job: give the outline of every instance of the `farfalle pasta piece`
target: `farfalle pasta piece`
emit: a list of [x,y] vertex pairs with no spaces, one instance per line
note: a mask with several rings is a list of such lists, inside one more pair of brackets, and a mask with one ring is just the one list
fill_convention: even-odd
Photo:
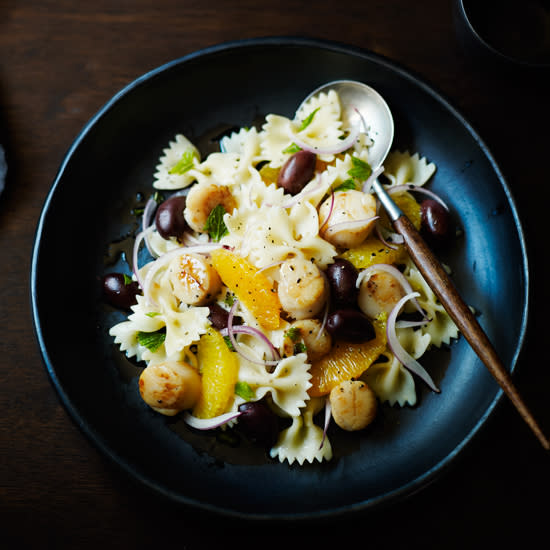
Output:
[[290,156],[291,152],[285,152],[293,142],[294,136],[294,131],[291,120],[285,117],[278,115],[271,114],[266,116],[266,121],[262,128],[261,136],[261,153],[264,158],[270,161],[270,166],[274,168],[281,167]]
[[381,402],[387,402],[391,405],[397,404],[401,406],[410,405],[412,406],[416,404],[417,398],[414,379],[410,372],[404,367],[394,355],[389,352],[385,352],[386,361],[377,362],[371,365],[361,377],[371,388],[375,393]]
[[[265,366],[250,362],[240,355],[238,380],[248,384],[254,389],[257,400],[264,397],[267,393],[271,394],[274,403],[282,411],[289,416],[300,416],[300,409],[304,407],[309,398],[307,391],[311,385],[309,381],[311,377],[306,353],[299,354],[280,360],[272,374],[266,371]],[[239,343],[247,357],[255,357],[260,360],[257,350],[244,344]]]
[[313,422],[313,416],[320,410],[324,403],[323,399],[315,398],[310,400],[300,416],[295,416],[290,427],[282,431],[275,446],[271,450],[269,455],[273,458],[278,458],[280,462],[288,461],[291,465],[295,460],[301,465],[306,461],[312,463],[316,460],[320,462],[324,460],[331,460],[333,454],[331,444],[327,436],[323,439],[323,430]]
[[258,268],[263,268],[277,262],[283,261],[292,255],[303,254],[308,260],[312,259],[321,267],[326,267],[332,260],[337,253],[333,246],[318,235],[318,228],[319,224],[317,211],[311,204],[305,202],[295,205],[290,211],[281,207],[255,208],[239,209],[231,215],[226,215],[224,219],[230,234],[223,239],[223,244],[235,247],[243,257],[245,257]]
[[252,166],[264,159],[261,155],[260,136],[255,127],[251,128],[241,128],[239,132],[235,132],[228,136],[223,137],[220,143],[220,148],[223,153],[234,153],[238,155],[240,163],[244,165]]
[[[341,106],[338,94],[333,89],[327,93],[323,93],[313,97],[309,101],[304,104],[296,114],[295,121],[296,134],[310,145],[324,148],[333,146],[338,144],[343,134],[343,127]],[[334,159],[333,155],[321,155],[321,159],[329,162]]]
[[[155,296],[155,305],[150,305],[143,296],[137,295],[137,304],[131,307],[133,313],[128,316],[128,320],[113,326],[110,330],[110,334],[115,337],[115,343],[119,344],[121,351],[125,351],[128,356],[147,361],[169,359],[178,360],[185,349],[193,343],[199,340],[200,336],[205,333],[210,325],[208,318],[209,312],[208,307],[191,307],[185,304],[179,304],[168,287],[169,283],[166,275],[159,278],[160,284]],[[138,337],[139,333],[153,333],[165,329],[165,336],[162,344],[155,349],[149,349],[139,343]]]
[[384,174],[391,180],[393,185],[398,185],[411,184],[417,186],[422,186],[429,180],[436,170],[436,165],[433,163],[428,163],[425,157],[420,158],[418,152],[412,155],[408,152],[392,151],[388,155],[384,163]]
[[193,169],[200,161],[200,154],[197,148],[183,135],[177,134],[174,141],[169,142],[169,147],[164,149],[155,173],[153,186],[158,189],[167,190],[172,190],[184,188],[188,186],[195,181],[195,175]]
[[455,324],[449,316],[442,305],[410,258],[406,260],[406,266],[404,273],[414,290],[421,294],[417,299],[419,304],[425,310],[427,317],[432,320],[418,330],[425,334],[429,334],[432,344],[439,347],[443,344],[450,344],[452,339],[458,338],[459,332]]

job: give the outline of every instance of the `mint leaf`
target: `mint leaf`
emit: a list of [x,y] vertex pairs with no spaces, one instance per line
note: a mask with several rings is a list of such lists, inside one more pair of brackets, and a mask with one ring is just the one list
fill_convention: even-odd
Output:
[[293,142],[293,143],[283,150],[282,153],[285,154],[290,153],[288,154],[293,154],[297,152],[301,151],[301,149],[297,144]]
[[185,151],[182,155],[179,161],[170,168],[168,172],[170,174],[175,174],[182,175],[193,167],[194,163],[194,155],[193,151]]
[[355,156],[351,156],[352,165],[352,169],[348,170],[348,174],[353,178],[355,178],[360,181],[364,181],[372,174],[372,169],[370,165],[366,162]]
[[284,336],[288,338],[293,342],[297,342],[301,337],[301,333],[299,328],[297,327],[290,327],[284,334]]
[[307,349],[305,344],[303,343],[298,343],[294,345],[294,355],[296,355],[300,353],[306,353]]
[[303,120],[301,125],[298,130],[299,132],[303,130],[309,126],[313,120],[315,114],[319,111],[320,107],[318,107],[313,111]]
[[235,385],[234,393],[247,401],[253,400],[255,396],[255,392],[247,382],[242,381],[238,381]]
[[234,347],[230,337],[228,336],[224,336],[223,338],[226,344],[230,351],[236,351]]
[[129,285],[129,284],[133,283],[133,282],[132,278],[128,275],[127,274],[123,274],[124,279],[124,283],[125,285]]
[[333,189],[334,192],[341,191],[351,190],[355,190],[358,188],[357,187],[352,178],[345,180],[342,184]]
[[224,236],[229,233],[227,227],[224,222],[223,217],[226,212],[222,204],[218,204],[210,213],[207,219],[206,223],[204,227],[204,231],[207,232],[213,241],[217,242]]
[[230,307],[233,306],[233,305],[235,301],[235,296],[233,293],[229,292],[227,292],[224,298],[224,303]]
[[139,344],[147,348],[152,352],[156,352],[159,348],[164,342],[166,338],[166,328],[162,328],[158,330],[153,332],[147,332],[139,331],[137,334],[137,339]]

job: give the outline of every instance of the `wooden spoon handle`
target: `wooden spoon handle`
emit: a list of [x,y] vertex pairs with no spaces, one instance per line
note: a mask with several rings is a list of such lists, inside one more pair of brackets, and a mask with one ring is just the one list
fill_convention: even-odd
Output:
[[472,312],[459,294],[450,278],[410,221],[404,214],[393,222],[394,227],[403,237],[409,253],[425,279],[461,332],[501,387],[546,450],[550,450],[550,443],[535,420],[515,387],[509,374],[499,358],[489,339]]

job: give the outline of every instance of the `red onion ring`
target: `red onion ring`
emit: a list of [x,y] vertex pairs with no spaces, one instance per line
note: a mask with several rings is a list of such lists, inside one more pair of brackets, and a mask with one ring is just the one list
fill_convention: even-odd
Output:
[[[151,223],[154,211],[156,210],[157,202],[152,196],[147,202],[143,212],[142,223],[142,231],[146,231],[152,224]],[[149,240],[150,233],[145,234],[145,243],[149,253],[156,258],[157,256],[152,249]]]
[[350,132],[348,136],[338,144],[330,147],[314,147],[295,135],[293,140],[300,148],[318,155],[333,155],[341,153],[350,148],[357,140],[359,136],[360,130],[359,124],[355,124],[350,128]]
[[386,335],[389,348],[402,365],[414,374],[418,375],[435,393],[441,393],[437,387],[428,373],[417,360],[412,357],[401,345],[396,334],[396,319],[405,303],[409,300],[420,295],[417,291],[403,297],[395,306],[388,317],[386,328]]
[[221,426],[238,417],[243,413],[240,412],[229,412],[212,418],[204,419],[198,418],[192,415],[188,412],[185,412],[183,416],[184,421],[191,427],[200,430],[210,430]]
[[321,443],[318,450],[321,450],[324,445],[328,428],[330,424],[330,421],[332,417],[332,410],[330,400],[327,396],[325,403],[325,411],[324,422],[323,435]]
[[331,192],[331,201],[328,214],[327,216],[319,228],[319,234],[321,231],[328,222],[332,214],[334,209],[335,199],[335,194],[333,190]]
[[356,229],[366,225],[370,223],[375,220],[379,219],[379,216],[374,216],[369,218],[364,219],[340,222],[328,227],[325,232],[328,233],[338,231],[344,229]]
[[432,191],[429,190],[422,187],[410,184],[404,184],[386,188],[387,192],[390,194],[397,192],[405,191],[418,192],[426,195],[440,203],[447,211],[450,211],[449,207],[442,198]]
[[404,242],[404,238],[399,234],[395,233],[391,233],[392,238],[400,238],[394,242],[388,241],[383,235],[380,227],[378,222],[375,227],[375,232],[378,239],[387,247],[394,250],[398,250],[398,244],[402,244]]
[[385,167],[381,166],[377,168],[371,173],[371,174],[365,181],[362,186],[362,190],[363,192],[372,194],[372,183],[384,172],[384,168]]
[[142,290],[144,290],[144,283],[139,273],[139,251],[142,241],[154,230],[154,226],[149,226],[148,228],[138,233],[135,239],[132,254],[132,270],[137,282]]
[[[259,330],[249,326],[241,325],[233,325],[233,321],[236,309],[238,305],[239,301],[235,300],[229,312],[228,319],[227,328],[220,331],[223,336],[229,336],[231,342],[236,352],[247,361],[264,366],[276,366],[280,360],[280,355],[269,339]],[[235,337],[236,333],[248,334],[256,337],[266,344],[271,352],[273,357],[273,361],[263,360],[259,360],[255,358],[252,358],[243,352]]]

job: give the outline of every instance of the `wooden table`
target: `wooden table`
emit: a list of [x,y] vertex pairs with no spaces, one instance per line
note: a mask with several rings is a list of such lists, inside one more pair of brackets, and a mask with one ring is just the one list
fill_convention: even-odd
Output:
[[513,379],[547,432],[550,428],[550,370],[548,362],[548,330],[549,278],[543,269],[548,257],[548,140],[550,86],[541,74],[519,75],[513,71],[492,71],[464,55],[453,30],[452,2],[429,0],[418,2],[371,0],[344,2],[244,1],[102,0],[75,2],[68,0],[0,0],[0,140],[7,150],[9,169],[7,187],[0,199],[0,249],[4,251],[0,276],[0,546],[40,548],[161,547],[177,534],[181,549],[206,548],[279,544],[282,548],[317,547],[324,542],[382,547],[471,548],[521,543],[522,548],[548,537],[549,459],[508,402],[502,402],[485,428],[442,479],[407,501],[362,517],[331,522],[263,527],[261,540],[255,537],[257,525],[205,515],[192,510],[182,510],[150,496],[125,477],[93,448],[65,413],[46,375],[35,340],[29,304],[29,269],[34,232],[41,207],[64,155],[79,130],[112,95],[141,74],[165,62],[213,44],[236,39],[272,35],[302,35],[345,42],[391,57],[435,86],[467,117],[489,146],[510,185],[524,225],[530,258],[531,304],[528,337]]

